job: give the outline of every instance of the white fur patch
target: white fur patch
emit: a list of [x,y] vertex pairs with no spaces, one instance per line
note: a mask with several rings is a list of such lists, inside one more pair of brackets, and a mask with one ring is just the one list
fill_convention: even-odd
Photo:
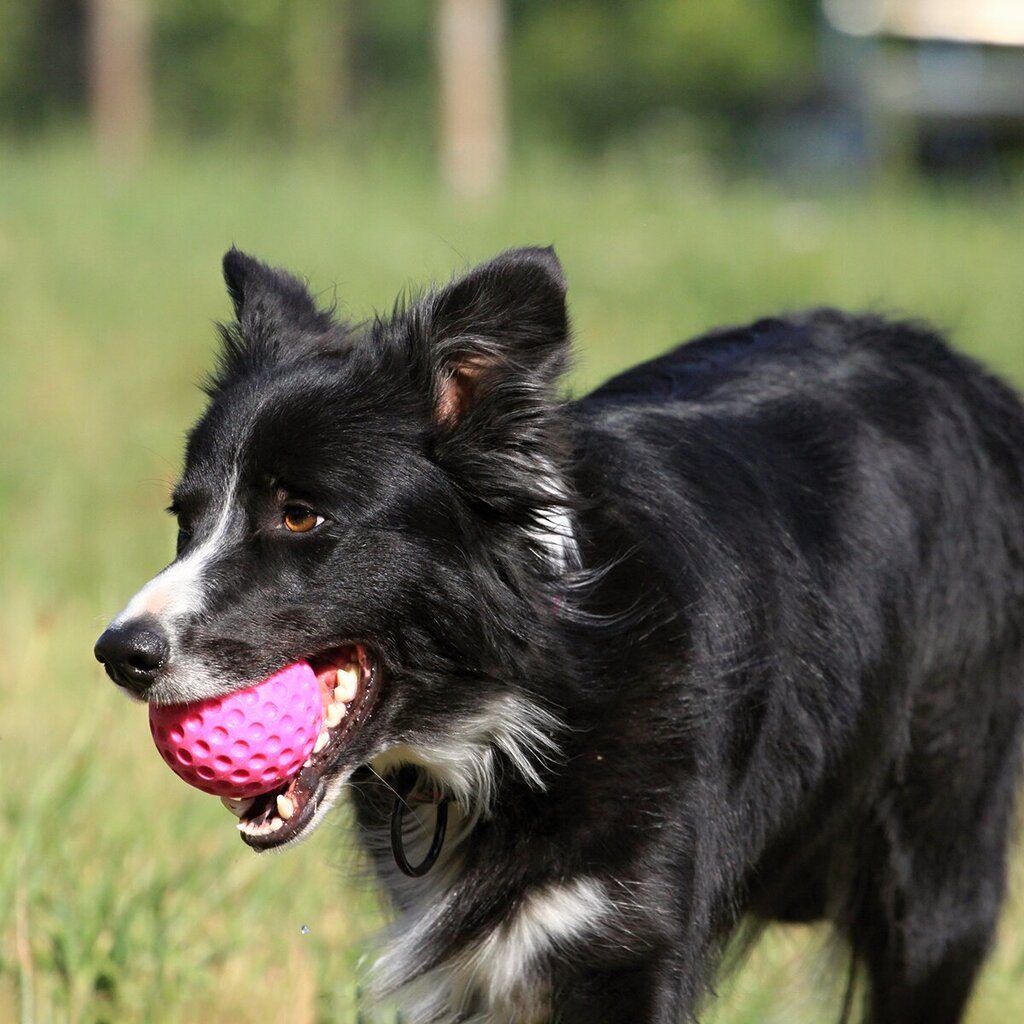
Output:
[[[553,952],[566,954],[575,942],[599,935],[607,926],[614,906],[596,879],[584,877],[565,883],[553,883],[527,893],[513,914],[468,952],[403,988],[398,996],[411,1021],[452,1022],[464,1020],[465,1007],[475,995],[485,1003],[481,1015],[471,1018],[484,1024],[498,1024],[546,1019],[548,992],[534,971],[540,958]],[[386,988],[399,972],[404,953],[412,953],[404,937],[379,960],[374,972],[376,984]],[[430,909],[416,930],[421,936],[426,927],[454,910],[446,900]]]
[[502,751],[525,779],[535,788],[544,789],[541,769],[558,755],[559,747],[557,739],[560,723],[554,715],[527,698],[516,694],[508,694],[491,701],[479,711],[454,722],[450,730],[436,742],[419,740],[389,749],[372,760],[373,768],[382,775],[402,764],[416,764],[425,768],[444,785],[467,811],[486,814],[490,807],[495,787],[495,749]]
[[517,913],[507,922],[496,928],[468,958],[467,965],[476,983],[488,995],[491,1005],[497,1005],[511,997],[517,988],[528,982],[530,967],[545,953],[561,949],[582,937],[599,930],[611,906],[598,882],[591,878],[581,878],[565,884],[552,884],[527,895]]
[[561,571],[566,571],[578,567],[580,559],[572,519],[566,509],[555,507],[543,508],[537,515],[538,529],[532,531],[533,539],[546,553],[554,567]]
[[170,662],[144,698],[148,701],[181,703],[204,699],[238,688],[240,681],[236,678],[224,678],[180,647],[178,628],[183,619],[202,613],[205,599],[205,576],[210,566],[227,547],[239,473],[236,465],[229,480],[212,530],[196,548],[170,565],[145,585],[111,623],[111,627],[123,626],[136,619],[146,617],[155,620],[166,635],[171,645]]
[[538,467],[537,489],[552,501],[552,505],[538,509],[535,515],[536,527],[530,531],[533,540],[539,549],[545,553],[554,568],[563,572],[578,567],[580,561],[573,520],[566,507],[567,497],[565,482],[554,466],[544,460]]
[[206,568],[221,550],[228,533],[238,476],[237,467],[231,476],[214,528],[198,547],[170,565],[145,585],[130,601],[123,611],[117,616],[112,625],[120,626],[134,619],[146,616],[154,618],[172,636],[175,620],[201,612],[203,599],[203,575]]

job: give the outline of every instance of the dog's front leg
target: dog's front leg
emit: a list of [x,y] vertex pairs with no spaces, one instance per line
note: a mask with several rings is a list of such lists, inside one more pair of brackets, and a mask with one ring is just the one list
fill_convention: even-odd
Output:
[[637,963],[579,972],[567,963],[560,969],[566,976],[555,981],[552,1020],[558,1024],[677,1024],[693,1018],[694,996],[689,990],[692,973],[685,965],[665,956],[652,957]]

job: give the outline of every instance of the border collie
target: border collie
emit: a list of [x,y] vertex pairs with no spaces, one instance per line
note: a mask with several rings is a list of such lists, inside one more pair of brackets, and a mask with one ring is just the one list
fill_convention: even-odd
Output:
[[628,371],[576,401],[559,396],[570,345],[562,269],[552,249],[510,250],[445,287],[361,326],[339,322],[296,278],[232,249],[223,264],[234,312],[171,506],[179,526],[177,558],[120,613],[95,648],[113,681],[143,701],[185,703],[246,687],[298,659],[309,659],[327,690],[339,671],[356,677],[309,763],[279,791],[236,807],[242,839],[257,851],[282,847],[311,832],[345,791],[395,918],[373,972],[375,990],[399,1001],[411,1022],[674,1024],[696,1018],[727,940],[747,922],[829,920],[852,952],[846,1011],[862,1002],[872,1024],[959,1022],[992,938],[1005,888],[1024,697],[1024,409],[1014,393],[923,326],[821,310],[714,332]]

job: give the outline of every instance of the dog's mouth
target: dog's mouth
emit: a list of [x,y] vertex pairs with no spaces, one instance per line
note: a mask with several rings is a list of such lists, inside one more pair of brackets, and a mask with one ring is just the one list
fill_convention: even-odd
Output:
[[251,847],[260,851],[283,846],[304,834],[329,805],[329,790],[344,747],[369,716],[375,704],[380,683],[377,662],[361,643],[330,650],[308,659],[317,676],[324,708],[324,723],[312,753],[297,774],[274,790],[256,797],[240,800],[224,797],[221,801],[239,818],[238,828],[244,841]]

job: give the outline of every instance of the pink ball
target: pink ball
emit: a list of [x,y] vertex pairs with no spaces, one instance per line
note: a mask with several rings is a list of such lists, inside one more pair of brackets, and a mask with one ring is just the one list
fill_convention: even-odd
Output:
[[269,792],[296,774],[312,752],[323,722],[323,709],[317,677],[307,662],[296,662],[249,688],[193,704],[181,705],[150,705],[150,726],[155,744],[168,765],[188,784],[213,795],[246,798]]

